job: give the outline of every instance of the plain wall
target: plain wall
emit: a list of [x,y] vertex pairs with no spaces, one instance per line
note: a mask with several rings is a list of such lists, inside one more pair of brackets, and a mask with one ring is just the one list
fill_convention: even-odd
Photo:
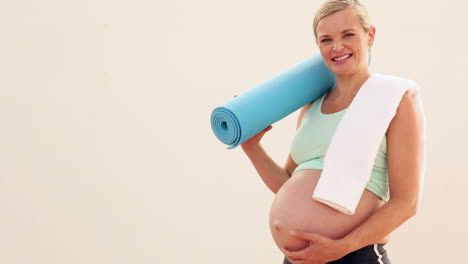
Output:
[[[282,255],[273,243],[268,226],[268,214],[273,195],[263,183],[240,148],[229,150],[217,140],[210,128],[209,115],[214,108],[318,52],[313,38],[312,20],[319,1],[197,1],[89,0],[75,1],[0,1],[0,263],[16,264],[87,263],[282,263]],[[468,123],[466,72],[468,64],[464,1],[394,1],[366,1],[377,32],[373,50],[372,71],[414,79],[421,85],[427,121],[428,157],[423,199],[417,215],[395,231],[387,249],[393,263],[422,263],[431,264],[460,262],[468,248],[468,211],[465,203],[468,184],[466,158]],[[269,154],[280,164],[285,163],[290,142],[295,132],[297,112],[274,124],[262,142]]]

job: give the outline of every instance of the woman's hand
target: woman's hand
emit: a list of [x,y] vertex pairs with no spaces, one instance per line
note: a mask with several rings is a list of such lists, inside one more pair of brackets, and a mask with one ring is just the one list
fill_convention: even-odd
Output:
[[244,150],[244,151],[256,146],[257,145],[258,145],[260,141],[265,134],[267,132],[272,129],[272,126],[270,124],[269,126],[249,139],[243,143],[242,142],[241,146]]
[[335,240],[315,233],[311,233],[298,231],[292,231],[291,235],[295,237],[309,242],[309,246],[301,250],[297,251],[291,251],[287,249],[283,248],[281,250],[290,261],[293,264],[322,264],[330,262],[339,259],[343,257],[349,253],[347,249],[346,245],[339,240]]
[[[242,149],[245,151],[249,149],[258,145],[261,139],[267,131],[271,130],[272,126],[271,125],[269,126],[254,136],[248,140],[241,144]],[[234,98],[238,96],[236,95],[234,95]]]

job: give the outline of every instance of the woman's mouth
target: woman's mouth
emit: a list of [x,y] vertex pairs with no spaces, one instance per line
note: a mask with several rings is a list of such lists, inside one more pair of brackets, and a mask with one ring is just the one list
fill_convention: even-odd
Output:
[[346,61],[351,57],[352,57],[352,54],[345,54],[347,55],[336,56],[332,58],[332,61],[336,63],[342,63]]

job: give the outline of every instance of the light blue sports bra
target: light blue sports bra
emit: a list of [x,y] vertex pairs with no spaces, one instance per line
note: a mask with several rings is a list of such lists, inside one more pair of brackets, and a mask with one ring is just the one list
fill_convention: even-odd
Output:
[[[290,149],[291,155],[296,164],[299,164],[292,174],[305,169],[314,169],[323,170],[323,160],[336,128],[343,115],[347,109],[331,114],[323,114],[321,110],[324,97],[326,93],[315,100],[306,112],[303,118],[301,125],[292,141]],[[371,176],[366,188],[385,201],[389,200],[388,174],[387,169],[387,138],[385,134],[378,149]]]

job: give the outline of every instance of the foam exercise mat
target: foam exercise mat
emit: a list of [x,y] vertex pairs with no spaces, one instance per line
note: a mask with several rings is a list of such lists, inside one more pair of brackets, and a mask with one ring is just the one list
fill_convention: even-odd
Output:
[[314,100],[333,87],[335,83],[335,76],[326,66],[320,54],[317,54],[266,81],[234,98],[222,105],[214,109],[211,114],[211,127],[217,138],[231,149],[236,147],[255,135],[270,125],[282,119],[308,103]]

